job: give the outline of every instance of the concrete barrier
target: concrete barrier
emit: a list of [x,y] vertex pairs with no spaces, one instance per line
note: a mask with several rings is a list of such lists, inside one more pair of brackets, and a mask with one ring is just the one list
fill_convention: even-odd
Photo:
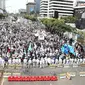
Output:
[[69,72],[69,73],[71,77],[75,77],[76,76],[76,72]]
[[66,73],[63,73],[59,75],[60,79],[65,79],[66,77]]
[[4,78],[6,78],[12,75],[12,73],[6,72],[4,72],[3,75]]
[[85,72],[81,72],[78,74],[82,77],[85,77]]
[[69,68],[71,66],[68,64],[64,64],[64,68]]
[[77,68],[78,66],[79,65],[75,63],[74,65],[73,63],[73,68]]
[[22,74],[20,73],[12,73],[12,76],[20,76]]

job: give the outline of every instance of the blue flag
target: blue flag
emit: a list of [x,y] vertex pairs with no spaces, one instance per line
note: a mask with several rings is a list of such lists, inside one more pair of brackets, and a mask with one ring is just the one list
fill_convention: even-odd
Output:
[[68,54],[69,53],[69,49],[67,44],[64,44],[61,49],[62,53]]
[[74,47],[70,45],[68,45],[69,49],[69,52],[75,55]]
[[30,43],[28,48],[28,52],[31,51],[32,51],[32,44]]

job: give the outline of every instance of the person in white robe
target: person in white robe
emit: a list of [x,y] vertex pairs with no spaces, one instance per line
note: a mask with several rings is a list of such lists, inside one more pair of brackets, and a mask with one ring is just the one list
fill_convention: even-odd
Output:
[[31,57],[28,61],[28,68],[30,68],[32,64],[32,62]]
[[40,68],[44,68],[44,64],[45,64],[43,56],[40,60]]

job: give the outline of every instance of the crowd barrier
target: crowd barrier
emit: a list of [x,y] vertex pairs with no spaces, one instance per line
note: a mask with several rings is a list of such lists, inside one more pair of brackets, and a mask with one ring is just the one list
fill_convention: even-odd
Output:
[[13,81],[57,81],[58,80],[57,76],[9,76],[8,79],[8,81],[12,82]]

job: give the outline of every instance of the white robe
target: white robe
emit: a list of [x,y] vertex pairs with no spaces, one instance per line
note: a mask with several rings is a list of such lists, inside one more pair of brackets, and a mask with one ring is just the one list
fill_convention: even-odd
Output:
[[17,63],[16,62],[16,59],[13,59],[13,64]]
[[27,59],[24,59],[24,64],[27,64]]
[[50,65],[51,63],[51,59],[49,58],[48,57],[47,61]]
[[8,62],[10,64],[12,64],[12,59],[9,59]]

